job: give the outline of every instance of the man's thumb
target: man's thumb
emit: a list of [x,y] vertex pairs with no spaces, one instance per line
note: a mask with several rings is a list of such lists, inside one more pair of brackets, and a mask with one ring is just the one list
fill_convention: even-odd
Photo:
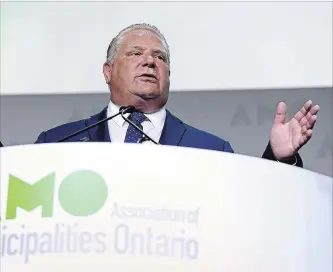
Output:
[[277,110],[275,116],[274,124],[284,124],[286,119],[286,109],[287,107],[285,103],[284,102],[280,102],[277,107]]

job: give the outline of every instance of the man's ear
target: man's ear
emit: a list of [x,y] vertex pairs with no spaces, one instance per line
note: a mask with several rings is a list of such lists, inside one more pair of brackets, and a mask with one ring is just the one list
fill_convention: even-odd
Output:
[[105,62],[103,66],[103,72],[106,83],[109,85],[111,81],[112,69],[112,64],[111,64],[107,62]]

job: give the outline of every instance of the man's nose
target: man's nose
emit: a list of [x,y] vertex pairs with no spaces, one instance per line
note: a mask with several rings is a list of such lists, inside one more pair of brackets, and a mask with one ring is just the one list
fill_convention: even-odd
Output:
[[149,55],[147,55],[146,57],[145,55],[143,62],[143,66],[154,67],[155,67],[156,63],[155,62],[155,58],[153,56]]

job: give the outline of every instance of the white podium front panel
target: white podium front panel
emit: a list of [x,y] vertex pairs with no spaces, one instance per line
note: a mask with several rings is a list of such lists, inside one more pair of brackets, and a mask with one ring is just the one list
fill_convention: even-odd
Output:
[[1,173],[1,272],[89,271],[160,272],[223,272],[332,272],[332,179],[306,170],[262,159],[227,153],[176,147],[124,144],[98,143],[65,143],[19,146],[0,149]]

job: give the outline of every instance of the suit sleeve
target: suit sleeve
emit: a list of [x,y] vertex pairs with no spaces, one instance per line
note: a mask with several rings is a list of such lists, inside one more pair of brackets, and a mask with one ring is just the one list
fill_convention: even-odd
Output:
[[42,132],[38,137],[36,141],[35,140],[35,144],[44,143],[46,143],[46,132]]
[[226,142],[224,143],[222,151],[227,152],[234,153],[234,151],[231,146],[231,145],[228,141],[224,141]]
[[[303,167],[303,162],[301,157],[298,152],[294,157],[289,160],[284,161],[280,161],[280,162],[285,163],[290,165],[294,165],[298,167]],[[269,142],[262,156],[262,158],[270,160],[277,161],[277,160],[274,155],[270,144]]]

